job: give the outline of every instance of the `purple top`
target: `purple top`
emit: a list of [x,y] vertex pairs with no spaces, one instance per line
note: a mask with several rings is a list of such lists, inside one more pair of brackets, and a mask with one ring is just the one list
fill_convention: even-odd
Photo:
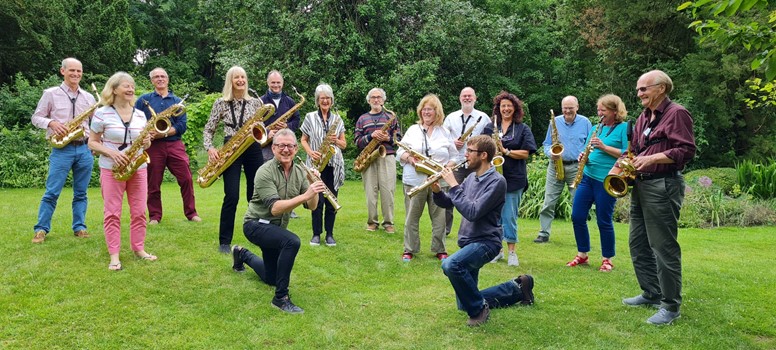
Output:
[[662,153],[675,162],[671,164],[656,164],[643,169],[638,173],[660,173],[683,170],[686,164],[694,157],[696,150],[693,131],[693,121],[691,115],[685,108],[667,98],[654,110],[655,119],[651,122],[652,110],[645,109],[637,119],[632,139],[630,145],[630,149],[635,156],[645,156]]

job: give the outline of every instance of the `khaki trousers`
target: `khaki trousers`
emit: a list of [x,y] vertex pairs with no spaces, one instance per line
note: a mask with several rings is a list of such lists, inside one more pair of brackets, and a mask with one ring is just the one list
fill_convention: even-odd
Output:
[[[394,155],[388,155],[384,158],[377,158],[370,166],[366,168],[362,174],[362,178],[365,192],[368,212],[367,225],[376,224],[379,226],[381,224],[385,227],[394,225],[394,197],[396,186],[396,163]],[[383,218],[382,224],[379,220],[377,208],[378,194]]]

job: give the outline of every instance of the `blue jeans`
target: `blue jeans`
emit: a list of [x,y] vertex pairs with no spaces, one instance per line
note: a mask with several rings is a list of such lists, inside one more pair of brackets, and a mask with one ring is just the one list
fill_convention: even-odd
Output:
[[610,258],[615,256],[615,234],[612,220],[616,199],[608,194],[604,189],[603,182],[594,179],[585,175],[577,188],[573,203],[571,217],[573,225],[578,251],[587,253],[591,250],[590,245],[590,236],[587,224],[588,213],[594,202],[596,206],[596,216],[601,242],[602,256],[606,258]]
[[506,200],[501,212],[501,222],[503,229],[503,239],[508,243],[515,243],[519,242],[518,235],[517,236],[518,227],[517,223],[521,198],[523,194],[524,188],[522,188],[516,191],[506,193]]
[[73,170],[73,188],[74,196],[72,204],[72,228],[73,232],[86,229],[85,218],[87,207],[87,190],[90,180],[94,161],[92,154],[87,145],[74,145],[70,144],[60,149],[53,148],[49,158],[49,171],[46,182],[46,190],[40,203],[37,223],[34,227],[34,232],[42,230],[48,233],[51,229],[51,219],[56,208],[57,202],[66,181],[69,171]]
[[499,250],[498,245],[491,245],[480,243],[470,243],[451,255],[443,261],[441,266],[443,271],[450,281],[456,295],[459,309],[465,310],[470,317],[477,316],[481,311],[486,301],[483,295],[478,288],[478,279],[479,269],[494,258],[498,254]]

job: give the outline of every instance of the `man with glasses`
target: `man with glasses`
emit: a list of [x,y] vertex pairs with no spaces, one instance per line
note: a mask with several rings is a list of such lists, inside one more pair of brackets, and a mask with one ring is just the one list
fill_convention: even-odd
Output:
[[251,267],[263,282],[271,286],[275,286],[275,295],[270,304],[284,312],[295,314],[304,313],[303,309],[292,303],[288,291],[291,273],[300,245],[300,240],[298,236],[287,229],[290,213],[296,207],[301,205],[312,211],[318,206],[319,194],[326,188],[323,182],[319,181],[309,184],[303,166],[293,162],[298,150],[295,134],[289,129],[281,129],[274,135],[272,147],[274,157],[263,164],[256,173],[253,196],[250,201],[244,220],[243,230],[247,239],[262,250],[263,259],[246,249],[237,245],[232,247],[233,269],[237,272],[245,272],[244,263]]
[[[51,221],[56,205],[69,173],[72,169],[73,175],[72,229],[76,237],[85,238],[89,237],[85,220],[87,205],[87,191],[94,163],[93,156],[87,145],[90,130],[89,125],[90,118],[85,118],[80,126],[85,130],[83,137],[72,141],[62,148],[53,148],[49,157],[49,171],[46,182],[46,189],[40,203],[37,222],[34,227],[34,236],[31,243],[42,243],[51,229]],[[74,58],[66,58],[61,62],[60,72],[64,79],[63,84],[45,90],[31,118],[32,124],[39,128],[47,130],[47,137],[66,135],[69,131],[65,124],[77,117],[96,103],[92,94],[79,87],[83,72],[81,62]]]
[[[148,166],[148,194],[147,205],[149,213],[149,225],[158,224],[162,219],[163,214],[160,188],[163,180],[165,168],[169,169],[172,174],[177,180],[182,198],[184,214],[188,220],[195,222],[201,221],[196,209],[189,159],[182,141],[182,135],[187,131],[187,114],[183,112],[182,116],[170,116],[171,125],[170,130],[162,134],[160,133],[152,132],[152,146],[146,150],[149,156],[150,162]],[[143,111],[149,120],[152,116],[146,101],[156,113],[160,113],[181,101],[179,97],[175,95],[169,87],[169,78],[167,72],[162,68],[156,67],[149,74],[151,81],[154,86],[154,91],[143,95],[136,101],[135,108]]]
[[355,142],[358,148],[362,150],[373,140],[378,140],[386,150],[386,157],[377,157],[362,173],[362,177],[367,201],[368,217],[366,231],[376,231],[380,224],[377,208],[378,194],[383,218],[382,224],[386,233],[394,233],[394,197],[396,185],[396,167],[394,141],[401,140],[401,131],[397,120],[393,121],[386,131],[381,130],[388,121],[393,116],[382,107],[386,100],[386,95],[383,89],[375,87],[368,92],[366,99],[370,106],[370,111],[360,116],[356,123],[354,134]]
[[[482,134],[490,134],[492,131],[492,121],[487,114],[474,108],[477,98],[474,88],[466,87],[460,91],[459,100],[461,105],[461,109],[451,113],[446,116],[443,126],[448,130],[453,137],[455,145],[459,152],[461,158],[464,157],[466,139],[460,139],[466,131],[473,127],[473,128],[468,138]],[[453,208],[448,208],[445,214],[446,224],[445,231],[448,236],[451,231],[453,222]],[[454,171],[457,180],[460,184],[472,170],[468,167],[461,167]]]
[[[549,241],[552,222],[555,216],[555,207],[563,191],[564,187],[568,187],[571,197],[572,204],[575,192],[571,186],[578,170],[578,157],[583,152],[587,142],[587,138],[593,126],[587,117],[576,113],[579,106],[576,96],[567,96],[562,99],[562,115],[554,117],[560,142],[565,147],[561,155],[551,155],[550,150],[552,143],[552,123],[550,123],[543,144],[544,154],[550,158],[546,176],[544,203],[539,215],[540,221],[540,230],[534,243],[545,243]],[[555,163],[558,159],[562,160],[564,171],[564,178],[558,179],[556,175]]]
[[501,214],[505,201],[507,186],[505,178],[495,171],[491,163],[496,150],[496,144],[490,136],[480,135],[469,139],[466,145],[465,156],[472,173],[459,185],[453,173],[448,169],[442,170],[442,177],[450,186],[448,194],[442,191],[437,182],[431,186],[434,202],[441,207],[447,208],[454,207],[460,212],[462,219],[458,234],[458,245],[462,248],[444,260],[441,267],[454,289],[459,309],[468,313],[468,326],[479,326],[489,320],[490,308],[499,308],[517,304],[529,305],[534,302],[533,291],[534,281],[531,275],[522,275],[506,282],[480,291],[478,287],[478,277],[480,268],[493,259],[501,249],[502,228],[501,223]]
[[[668,95],[673,89],[672,79],[665,73],[657,69],[642,75],[637,81],[636,94],[645,108],[636,121],[629,151],[636,157],[631,161],[637,172],[631,196],[629,247],[637,280],[642,291],[640,295],[622,300],[624,304],[631,306],[647,306],[659,308],[658,312],[646,321],[652,324],[670,324],[680,316],[679,310],[682,298],[681,251],[678,241],[678,221],[684,196],[685,185],[681,172],[696,152],[691,114],[682,106],[670,100]],[[610,174],[620,174],[619,162],[611,169]]]

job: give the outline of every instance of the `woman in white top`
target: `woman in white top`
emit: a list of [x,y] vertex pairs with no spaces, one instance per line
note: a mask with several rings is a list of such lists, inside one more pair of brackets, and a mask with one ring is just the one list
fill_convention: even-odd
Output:
[[126,182],[114,179],[112,169],[114,165],[123,166],[127,165],[130,159],[125,153],[135,141],[144,143],[141,151],[151,146],[151,132],[143,139],[137,139],[147,122],[143,112],[134,108],[135,97],[134,93],[135,87],[133,78],[125,72],[118,72],[109,78],[101,94],[101,102],[103,106],[95,111],[90,126],[89,148],[100,155],[99,161],[101,189],[104,202],[104,229],[106,242],[110,258],[109,269],[114,271],[123,269],[119,257],[121,242],[121,221],[123,196],[126,192],[130,211],[130,234],[131,248],[135,255],[142,259],[152,261],[158,258],[146,252],[144,246],[146,232],[147,176],[146,164],[141,165],[137,171]]
[[[420,250],[419,227],[419,220],[427,203],[428,211],[432,224],[432,237],[431,250],[439,260],[447,258],[445,243],[445,210],[439,207],[433,202],[432,193],[429,187],[419,192],[411,198],[407,198],[406,193],[414,187],[423,184],[428,175],[417,171],[415,164],[421,160],[414,157],[403,148],[397,148],[397,159],[403,167],[402,183],[404,187],[406,216],[404,230],[404,253],[402,257],[403,261],[410,261]],[[443,108],[438,97],[433,94],[427,94],[420,102],[417,108],[417,113],[419,117],[417,124],[410,126],[401,142],[413,150],[443,166],[452,167],[458,160],[459,154],[455,147],[454,141],[448,130],[442,126],[444,118]]]

